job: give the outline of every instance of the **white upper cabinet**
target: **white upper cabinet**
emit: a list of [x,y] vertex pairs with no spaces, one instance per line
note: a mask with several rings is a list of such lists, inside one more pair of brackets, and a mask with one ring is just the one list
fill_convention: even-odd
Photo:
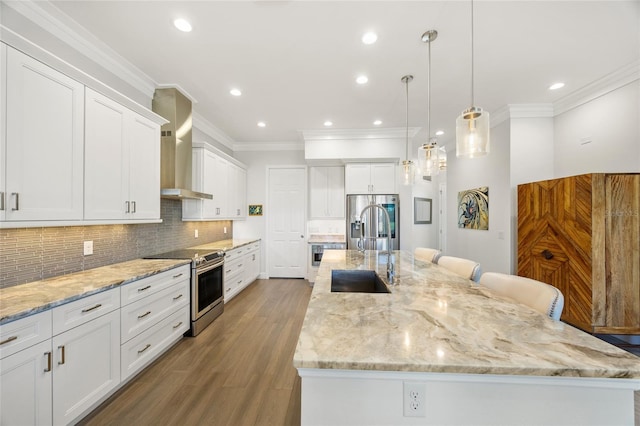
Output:
[[309,215],[311,219],[337,219],[344,218],[345,214],[345,167],[337,166],[335,167],[311,167],[309,170],[310,180],[310,211]]
[[47,220],[52,221],[81,220],[83,216],[83,170],[84,86],[61,73],[14,49],[3,45],[3,58],[1,67],[7,66],[2,72],[6,80],[6,89],[2,98],[4,110],[3,117],[6,133],[1,151],[2,169],[5,174],[0,180],[0,190],[3,194],[0,207],[4,208],[4,221],[30,221]]
[[206,193],[212,194],[213,200],[183,200],[183,220],[193,220],[197,221],[206,220],[234,220],[247,218],[244,206],[246,202],[246,170],[236,164],[208,145],[193,146],[192,176],[193,190]]
[[395,170],[395,164],[391,163],[352,163],[345,166],[345,185],[347,194],[392,194],[396,192],[396,188],[395,179],[396,175]]
[[85,135],[85,209],[84,218],[88,220],[118,220],[125,221],[152,220],[160,218],[160,144],[159,125],[145,118],[114,101],[88,88],[86,92]]

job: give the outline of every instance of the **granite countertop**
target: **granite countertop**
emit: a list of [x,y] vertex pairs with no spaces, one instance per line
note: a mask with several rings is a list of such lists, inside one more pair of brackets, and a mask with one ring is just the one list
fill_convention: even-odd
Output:
[[324,253],[307,310],[294,358],[295,368],[428,372],[542,376],[559,376],[609,378],[640,378],[640,358],[633,355],[562,322],[554,321],[528,307],[492,294],[490,290],[455,275],[437,265],[414,260],[409,252],[395,251],[397,285],[391,287],[392,294],[330,293],[331,269],[375,269],[382,278],[386,276],[386,253],[333,250]]
[[29,283],[0,289],[0,325],[9,322],[88,296],[183,265],[189,264],[190,260],[171,260],[137,259],[130,261],[124,262]]
[[308,243],[310,244],[327,243],[331,244],[332,243],[346,243],[345,234],[310,234],[309,236]]
[[230,239],[217,241],[203,244],[198,246],[188,247],[191,249],[214,250],[222,250],[227,251],[247,245],[261,240],[260,239],[253,239]]

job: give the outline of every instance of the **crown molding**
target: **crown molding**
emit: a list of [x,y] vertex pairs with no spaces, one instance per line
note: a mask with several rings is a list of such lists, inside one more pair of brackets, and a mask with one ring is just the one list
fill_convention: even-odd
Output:
[[303,143],[299,142],[284,142],[280,143],[238,143],[234,144],[233,148],[233,152],[265,151],[304,151],[305,148]]
[[206,119],[200,114],[194,111],[192,111],[193,126],[197,128],[220,143],[232,150],[234,150],[235,141],[220,129],[214,125]]
[[[348,140],[371,139],[404,139],[407,132],[407,128],[385,128],[377,129],[337,129],[315,130],[301,130],[300,132],[304,141],[319,140]],[[409,137],[414,137],[421,129],[420,127],[409,127]]]
[[3,3],[40,27],[80,53],[115,75],[150,98],[152,99],[156,84],[151,78],[85,29],[59,10],[49,1],[20,0]]
[[593,100],[637,80],[640,80],[640,59],[639,59],[599,79],[594,81],[579,89],[554,102],[554,115],[556,116]]

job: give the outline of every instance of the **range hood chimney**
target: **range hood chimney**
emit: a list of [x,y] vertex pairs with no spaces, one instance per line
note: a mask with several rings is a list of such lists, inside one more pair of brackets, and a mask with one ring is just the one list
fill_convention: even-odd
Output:
[[161,126],[161,197],[172,199],[213,199],[212,195],[192,190],[192,102],[175,88],[162,88],[155,90],[152,105],[152,110],[170,122]]

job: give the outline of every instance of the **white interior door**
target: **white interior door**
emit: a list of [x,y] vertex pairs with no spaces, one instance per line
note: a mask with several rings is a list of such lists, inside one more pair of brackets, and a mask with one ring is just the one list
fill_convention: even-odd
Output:
[[290,167],[276,167],[268,169],[268,201],[266,213],[268,222],[268,256],[269,262],[268,269],[270,277],[297,278],[304,278],[306,274],[306,256],[307,252],[305,234],[306,176],[306,166],[292,166]]

